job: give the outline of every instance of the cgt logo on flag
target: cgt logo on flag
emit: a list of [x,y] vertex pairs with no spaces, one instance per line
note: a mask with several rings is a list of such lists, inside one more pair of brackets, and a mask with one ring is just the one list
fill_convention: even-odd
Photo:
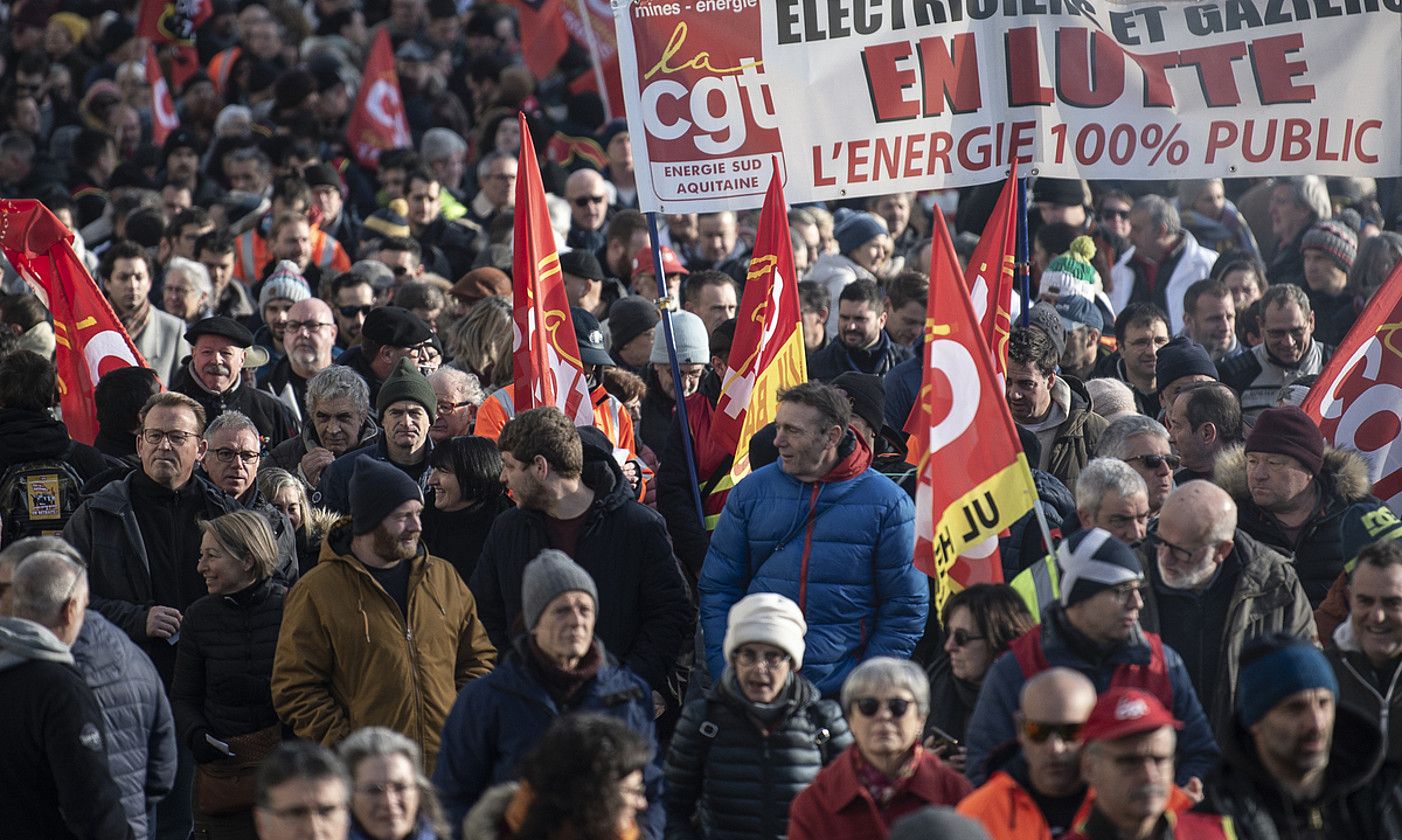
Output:
[[386,149],[409,147],[412,143],[387,30],[382,29],[377,35],[371,49],[357,102],[346,128],[346,136],[359,163],[370,168],[377,168],[379,154]]

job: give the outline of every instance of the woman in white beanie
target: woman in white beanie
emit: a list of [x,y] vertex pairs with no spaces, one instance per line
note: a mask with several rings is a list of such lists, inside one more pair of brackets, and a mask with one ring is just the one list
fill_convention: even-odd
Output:
[[838,704],[822,699],[813,684],[801,675],[807,627],[800,609],[789,599],[774,593],[753,593],[731,607],[723,648],[728,666],[705,698],[688,702],[677,725],[666,762],[667,837],[724,840],[743,838],[783,838],[787,830],[789,804],[812,781],[823,767],[853,742]]

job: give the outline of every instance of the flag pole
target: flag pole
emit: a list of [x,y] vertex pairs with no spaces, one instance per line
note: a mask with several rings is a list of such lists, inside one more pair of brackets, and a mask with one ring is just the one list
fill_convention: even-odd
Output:
[[665,338],[673,381],[677,418],[681,428],[681,436],[689,478],[689,484],[699,524],[705,528],[705,519],[698,478],[691,431],[689,425],[671,318],[672,304],[681,302],[672,300],[664,272],[660,248],[660,237],[656,212],[648,212],[646,216],[649,226],[651,251]]
[[1028,189],[1029,179],[1025,177],[1018,180],[1018,195],[1016,220],[1018,227],[1017,240],[1017,256],[1016,261],[1022,305],[1020,319],[1020,326],[1027,327],[1030,322],[1030,256],[1028,236]]

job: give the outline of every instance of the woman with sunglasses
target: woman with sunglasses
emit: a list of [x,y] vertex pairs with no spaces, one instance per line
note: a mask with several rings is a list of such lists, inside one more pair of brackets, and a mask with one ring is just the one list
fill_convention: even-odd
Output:
[[788,840],[858,837],[883,840],[889,836],[891,823],[900,817],[928,805],[954,805],[973,789],[967,780],[919,743],[929,711],[929,682],[923,670],[911,661],[877,656],[855,667],[842,687],[841,701],[856,743],[820,773],[814,783],[795,799],[790,814]]
[[985,675],[992,662],[1007,649],[1011,641],[1031,628],[1034,622],[1024,602],[1010,586],[1002,584],[977,584],[953,594],[946,603],[942,615],[945,634],[943,653],[929,668],[931,711],[926,727],[926,744],[957,770],[963,773],[967,751],[962,741]]
[[807,626],[797,604],[775,593],[754,593],[742,599],[731,608],[723,648],[728,665],[706,697],[686,704],[675,731],[666,764],[667,837],[708,840],[783,837],[792,799],[815,779],[821,769],[853,742],[838,704],[821,698],[813,683],[796,673],[803,663]]

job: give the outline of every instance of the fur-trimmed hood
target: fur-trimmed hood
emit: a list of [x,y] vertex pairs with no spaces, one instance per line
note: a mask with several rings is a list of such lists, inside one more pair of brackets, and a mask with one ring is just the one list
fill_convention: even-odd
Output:
[[[1323,486],[1326,497],[1337,497],[1346,505],[1365,499],[1371,492],[1367,463],[1360,454],[1353,450],[1326,446],[1322,471],[1319,477]],[[1251,502],[1247,479],[1244,446],[1237,446],[1223,452],[1216,461],[1213,473],[1214,482],[1227,491],[1240,507]]]
[[501,835],[500,824],[519,787],[518,782],[509,782],[488,789],[468,813],[464,821],[462,836],[474,840],[497,840]]

